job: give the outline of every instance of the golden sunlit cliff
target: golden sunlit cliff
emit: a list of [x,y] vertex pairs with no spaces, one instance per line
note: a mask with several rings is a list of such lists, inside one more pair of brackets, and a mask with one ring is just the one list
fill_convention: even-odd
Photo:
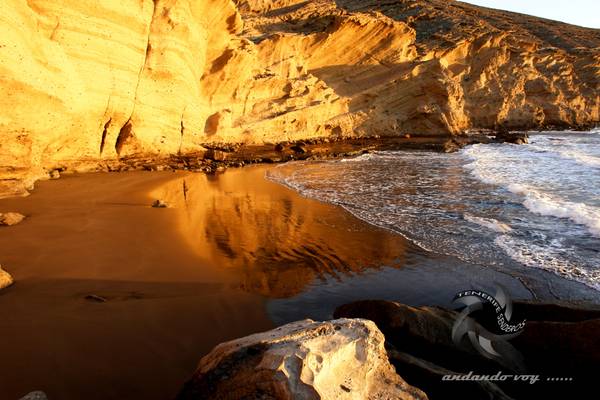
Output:
[[586,127],[600,122],[600,31],[451,1],[433,0],[314,0],[108,0],[100,2],[88,0],[5,0],[0,22],[0,194],[21,193],[34,181],[56,170],[95,170],[127,157],[163,157],[179,154],[201,154],[210,145],[229,143],[275,143],[309,139],[386,136],[456,136],[473,129],[567,127]]

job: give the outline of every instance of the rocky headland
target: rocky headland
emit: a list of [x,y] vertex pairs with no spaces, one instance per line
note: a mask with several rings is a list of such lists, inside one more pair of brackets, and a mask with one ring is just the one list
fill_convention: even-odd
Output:
[[[305,155],[303,142],[326,143],[349,139],[393,137],[397,146],[446,142],[456,137],[470,137],[470,133],[552,128],[585,128],[599,123],[600,31],[451,1],[255,0],[174,0],[74,1],[8,0],[0,17],[0,196],[24,194],[37,178],[57,177],[60,172],[168,167],[215,170],[222,150],[245,148],[231,164],[250,161],[283,160]],[[269,157],[261,154],[292,148],[289,152]]]

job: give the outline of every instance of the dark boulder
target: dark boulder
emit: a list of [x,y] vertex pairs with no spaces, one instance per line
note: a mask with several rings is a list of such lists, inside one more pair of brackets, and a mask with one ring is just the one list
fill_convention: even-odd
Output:
[[520,145],[529,143],[529,135],[525,132],[512,132],[505,129],[501,129],[496,132],[495,139],[497,142],[504,143],[509,143],[516,144]]
[[300,154],[304,154],[307,153],[307,150],[304,144],[303,143],[301,144],[296,144],[290,147],[290,149],[296,153]]
[[[600,342],[597,337],[600,332],[600,306],[590,304],[515,302],[512,309],[526,319],[525,328],[519,335],[509,340],[510,344],[522,357],[527,371],[514,371],[512,364],[487,358],[462,343],[458,346],[452,342],[452,327],[459,312],[435,307],[413,307],[389,301],[361,301],[340,306],[334,313],[335,318],[362,318],[372,320],[384,334],[390,360],[398,372],[408,383],[424,390],[432,400],[446,398],[489,399],[570,398],[575,393],[592,393],[596,387],[594,374],[600,364]],[[525,373],[538,376],[535,383],[514,380],[474,382],[470,381],[442,381],[443,376],[449,374],[466,374],[470,372],[482,375]]]

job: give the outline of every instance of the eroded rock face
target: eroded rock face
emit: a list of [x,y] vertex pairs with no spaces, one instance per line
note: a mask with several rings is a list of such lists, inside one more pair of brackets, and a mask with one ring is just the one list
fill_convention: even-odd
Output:
[[363,320],[340,319],[326,322],[308,320],[292,323],[267,332],[257,334],[218,345],[215,349],[201,360],[197,371],[179,395],[177,399],[281,399],[330,400],[345,399],[367,400],[384,399],[427,399],[426,395],[418,389],[406,384],[389,363],[385,352],[383,335],[371,321]]
[[7,272],[3,270],[1,266],[0,267],[0,290],[1,290],[13,284],[14,282],[12,276]]
[[6,0],[0,18],[0,185],[3,195],[24,193],[35,179],[51,176],[54,170],[92,170],[125,157],[160,157],[176,154],[199,154],[211,143],[271,143],[320,137],[339,138],[381,135],[454,135],[473,128],[531,129],[552,126],[587,126],[600,122],[600,31],[442,0],[397,1],[319,0],[107,0],[100,3],[92,0]]
[[[244,0],[245,20],[244,34],[260,41],[260,48],[294,49],[310,73],[320,78],[349,102],[352,129],[359,134],[453,134],[472,128],[493,128],[500,124],[510,128],[534,129],[545,126],[585,125],[599,121],[600,69],[600,32],[536,18],[442,0],[414,1],[379,1],[349,0],[302,2],[272,2]],[[281,5],[276,11],[272,3]]]

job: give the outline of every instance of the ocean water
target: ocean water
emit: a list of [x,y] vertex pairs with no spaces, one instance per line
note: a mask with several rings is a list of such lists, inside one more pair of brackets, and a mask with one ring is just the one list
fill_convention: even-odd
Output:
[[600,291],[600,130],[588,132],[548,132],[531,134],[529,145],[495,144],[469,146],[454,154],[446,154],[418,151],[377,152],[350,159],[297,163],[278,167],[269,172],[269,177],[298,191],[305,196],[342,206],[356,216],[370,223],[401,234],[425,250],[458,258],[470,263],[508,271],[515,268],[522,270],[538,268],[549,271],[563,278],[579,282]]

